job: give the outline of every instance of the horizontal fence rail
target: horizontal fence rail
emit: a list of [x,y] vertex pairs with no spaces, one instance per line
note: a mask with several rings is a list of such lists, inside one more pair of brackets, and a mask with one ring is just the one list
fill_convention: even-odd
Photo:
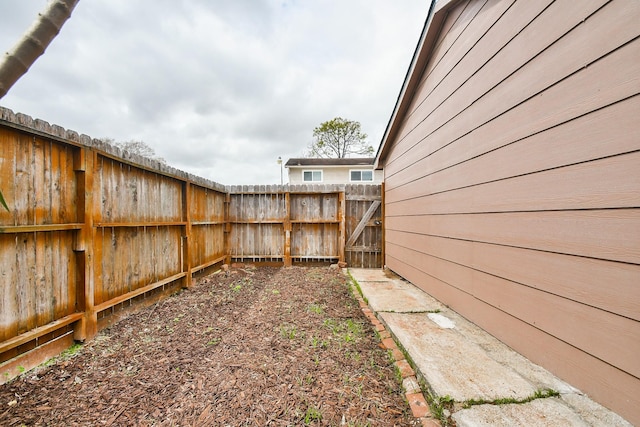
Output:
[[224,186],[177,170],[154,161],[125,152],[99,141],[0,107],[0,189],[11,210],[0,209],[0,381],[5,382],[29,366],[35,366],[79,340],[88,339],[134,307],[140,308],[153,303],[179,289],[191,285],[193,275],[226,262],[274,262],[289,266],[296,262],[346,262],[358,267],[382,267],[381,189],[377,185]]

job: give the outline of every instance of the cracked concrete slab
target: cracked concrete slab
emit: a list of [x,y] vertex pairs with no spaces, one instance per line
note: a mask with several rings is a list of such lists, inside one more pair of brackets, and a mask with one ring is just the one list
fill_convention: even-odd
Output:
[[390,273],[385,274],[382,270],[350,269],[350,273],[357,281],[361,289],[363,295],[367,300],[370,307],[377,312],[422,312],[440,310],[445,307],[442,304],[410,283],[403,280],[397,276]]
[[379,313],[381,319],[411,357],[418,370],[436,394],[440,396],[449,396],[459,403],[473,399],[493,401],[501,398],[524,399],[534,394],[537,389],[513,370],[495,361],[480,347],[460,334],[455,328],[443,328],[430,319],[427,314]]
[[547,398],[535,400],[525,404],[485,405],[474,406],[468,409],[463,409],[453,414],[452,418],[454,419],[458,427],[505,427],[520,426],[553,427],[559,426],[574,427],[590,427],[587,423],[576,413],[556,398]]
[[[617,414],[594,402],[578,390],[520,354],[415,286],[391,272],[382,270],[350,269],[351,276],[357,281],[370,307],[377,315],[400,346],[404,348],[413,363],[418,376],[424,379],[435,394],[440,397],[448,395],[457,402],[452,418],[456,421],[458,426],[554,426],[558,425],[577,426],[601,426],[632,427],[629,423]],[[561,393],[559,398],[540,398],[524,404],[480,405],[462,410],[460,403],[472,399],[489,401],[508,398],[519,400],[528,398],[537,391],[550,388]]]

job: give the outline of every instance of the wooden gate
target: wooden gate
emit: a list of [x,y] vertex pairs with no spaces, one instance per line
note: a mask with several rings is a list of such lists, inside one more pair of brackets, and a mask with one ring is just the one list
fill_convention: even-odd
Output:
[[346,229],[345,260],[350,267],[359,268],[381,268],[383,264],[383,233],[382,190],[381,185],[350,185],[345,185],[345,196],[346,204],[345,209]]

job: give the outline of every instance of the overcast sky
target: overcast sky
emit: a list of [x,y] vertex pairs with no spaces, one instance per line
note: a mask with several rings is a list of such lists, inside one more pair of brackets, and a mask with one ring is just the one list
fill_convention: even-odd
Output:
[[[48,50],[0,101],[0,105],[95,138],[112,138],[117,141],[143,140],[172,166],[223,184],[279,184],[280,170],[276,158],[301,157],[312,138],[313,128],[337,116],[358,121],[376,151],[391,114],[421,32],[430,2],[426,0],[82,0]],[[0,0],[0,50],[9,50],[47,4],[47,0]]]

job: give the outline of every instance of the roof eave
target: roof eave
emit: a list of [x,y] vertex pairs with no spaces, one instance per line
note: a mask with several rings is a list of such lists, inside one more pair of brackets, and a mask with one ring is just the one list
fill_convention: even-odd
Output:
[[390,142],[396,135],[403,118],[407,111],[415,89],[419,84],[422,72],[426,66],[448,11],[452,5],[461,0],[432,0],[425,24],[399,94],[392,114],[386,128],[375,158],[374,165],[374,169],[382,169],[381,165],[386,157],[390,148]]

